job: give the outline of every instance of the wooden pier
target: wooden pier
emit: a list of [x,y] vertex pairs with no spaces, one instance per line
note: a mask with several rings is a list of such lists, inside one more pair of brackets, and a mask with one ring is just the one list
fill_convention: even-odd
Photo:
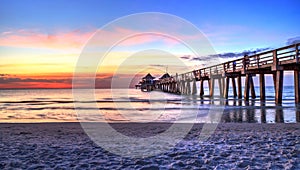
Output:
[[[272,50],[248,56],[216,65],[215,65],[185,73],[162,79],[157,83],[157,87],[163,91],[173,93],[184,94],[186,95],[197,94],[197,89],[196,82],[200,80],[200,86],[199,93],[202,98],[204,94],[204,81],[208,81],[209,89],[209,96],[214,97],[215,82],[217,81],[221,98],[228,99],[230,83],[233,90],[233,95],[235,98],[242,99],[242,95],[244,96],[244,100],[248,101],[250,97],[252,98],[256,98],[256,93],[254,87],[253,77],[259,75],[260,100],[264,102],[266,97],[265,92],[265,75],[270,74],[273,76],[275,93],[275,103],[278,105],[282,104],[283,81],[284,75],[284,71],[294,71],[295,102],[298,106],[300,103],[300,58],[299,54],[300,48],[300,43],[299,43]],[[244,94],[242,94],[242,77],[245,77]]]

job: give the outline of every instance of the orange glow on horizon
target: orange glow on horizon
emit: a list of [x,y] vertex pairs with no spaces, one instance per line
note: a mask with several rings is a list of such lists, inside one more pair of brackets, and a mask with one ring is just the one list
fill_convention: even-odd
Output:
[[[72,83],[73,77],[73,73],[56,74],[52,73],[46,74],[38,74],[31,74],[33,75],[26,74],[14,75],[0,74],[0,89],[69,89],[73,88]],[[130,87],[134,87],[135,84],[144,76],[149,72],[142,73],[141,72],[133,75],[129,74],[111,74],[107,73],[97,74],[95,78],[95,88],[111,88],[112,79],[116,79],[120,81],[126,79],[131,79]],[[79,79],[83,84],[77,84],[78,87],[74,88],[86,88],[85,80],[90,79],[93,74],[84,73],[79,75]],[[162,74],[156,74],[151,72],[152,75],[159,77]],[[122,84],[120,87],[123,88]]]

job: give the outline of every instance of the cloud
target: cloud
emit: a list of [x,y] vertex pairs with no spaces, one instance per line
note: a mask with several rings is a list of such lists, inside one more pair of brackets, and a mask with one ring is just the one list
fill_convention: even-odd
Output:
[[[0,74],[0,89],[4,89],[37,88],[72,88],[73,78],[71,74],[66,74],[62,76],[58,75],[56,76],[52,74],[48,75],[40,75],[34,76],[24,75],[20,75]],[[119,74],[115,75],[109,74],[101,74],[96,75],[95,82],[95,88],[123,88],[134,87],[143,75],[139,74],[133,76],[130,74]],[[91,79],[89,74],[84,74],[76,80],[76,88],[84,88],[91,87],[89,83]],[[130,81],[130,84],[123,83]],[[113,79],[115,84],[112,86]]]
[[255,49],[247,50],[240,52],[230,52],[217,54],[205,56],[202,56],[198,57],[198,56],[190,58],[182,58],[185,59],[199,61],[207,61],[212,59],[213,58],[225,58],[223,59],[230,58],[237,58],[242,57],[247,54],[247,55],[251,55],[261,52],[269,50],[271,50],[271,48],[267,47],[269,48],[259,48]]
[[1,35],[8,35],[12,33],[13,32],[7,31],[6,32],[2,32]]
[[0,76],[0,88],[6,89],[9,88],[70,88],[71,86],[72,81],[71,77],[61,77],[57,76],[57,77],[43,75],[41,76],[34,76],[28,77],[20,75],[2,74]]
[[0,77],[4,77],[10,75],[8,74],[0,74]]
[[69,83],[72,81],[69,79],[40,79],[28,78],[12,77],[0,77],[0,83],[4,84],[7,83],[23,82],[24,83],[30,82],[41,83]]
[[185,55],[180,57],[182,59],[186,59],[187,60],[191,58],[191,56],[189,55]]
[[163,65],[164,64],[151,64],[148,66],[161,68],[166,68],[167,66],[167,64]]
[[[232,58],[236,58],[243,57],[245,54],[250,55],[254,55],[254,54],[270,50],[274,49],[275,48],[267,47],[265,48],[259,48],[247,50],[245,50],[241,52],[231,52],[221,53],[213,55],[202,56],[190,57],[183,56],[181,57],[182,59],[198,61],[207,61],[212,59],[210,58],[216,58],[216,57],[225,59]],[[298,36],[296,37],[290,38],[286,40],[286,44],[288,45],[297,44],[295,43],[300,43],[300,36]]]
[[289,45],[300,43],[300,36],[296,36],[298,37],[295,37],[287,39],[287,40],[286,44]]
[[89,38],[94,33],[92,32],[84,32],[79,30],[75,30],[67,32],[49,33],[44,33],[34,30],[25,30],[21,29],[21,30],[10,31],[2,32],[0,35],[0,46],[20,47],[25,48],[38,48],[57,49],[76,48],[80,48]]
[[[108,42],[118,40],[120,46],[129,46],[142,44],[154,42],[158,42],[163,43],[167,45],[172,45],[181,44],[180,40],[177,40],[176,38],[188,40],[196,40],[202,37],[199,35],[181,35],[177,38],[176,35],[168,35],[160,34],[159,32],[155,33],[147,32],[146,33],[138,30],[129,29],[120,27],[112,28],[110,30],[104,30],[89,29],[89,31],[76,30],[52,33],[48,33],[42,32],[38,30],[28,30],[24,29],[9,31],[7,31],[0,33],[0,46],[18,47],[25,48],[36,48],[57,49],[82,48],[90,39],[92,36],[93,43],[90,45],[102,46],[108,44]],[[130,37],[124,38],[125,35],[129,35]]]

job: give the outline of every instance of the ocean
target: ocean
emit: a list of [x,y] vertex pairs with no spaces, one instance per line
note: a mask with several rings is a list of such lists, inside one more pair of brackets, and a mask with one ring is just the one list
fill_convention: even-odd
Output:
[[[259,101],[259,87],[255,88],[257,98],[246,103],[242,100],[233,99],[231,88],[229,92],[229,99],[227,102],[217,98],[211,99],[207,97],[200,99],[199,95],[191,96],[184,96],[157,91],[147,92],[142,92],[138,89],[96,89],[94,94],[92,90],[77,90],[74,98],[72,89],[37,89],[15,90],[0,90],[0,122],[5,122],[9,123],[16,122],[28,123],[37,122],[62,122],[93,121],[97,122],[101,121],[116,122],[183,122],[198,123],[221,122],[237,122],[260,123],[292,123],[297,122],[297,115],[299,118],[299,107],[297,111],[294,101],[294,86],[285,86],[283,93],[283,102],[282,106],[276,106],[274,100],[274,87],[266,87],[266,102],[263,103]],[[208,94],[208,89],[205,87],[205,94]],[[215,94],[219,93],[217,88]],[[93,93],[91,98],[89,93]]]

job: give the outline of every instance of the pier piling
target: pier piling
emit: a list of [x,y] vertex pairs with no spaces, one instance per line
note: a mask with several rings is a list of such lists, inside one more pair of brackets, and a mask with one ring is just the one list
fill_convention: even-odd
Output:
[[261,73],[259,76],[260,88],[260,99],[261,101],[265,101],[265,75]]

